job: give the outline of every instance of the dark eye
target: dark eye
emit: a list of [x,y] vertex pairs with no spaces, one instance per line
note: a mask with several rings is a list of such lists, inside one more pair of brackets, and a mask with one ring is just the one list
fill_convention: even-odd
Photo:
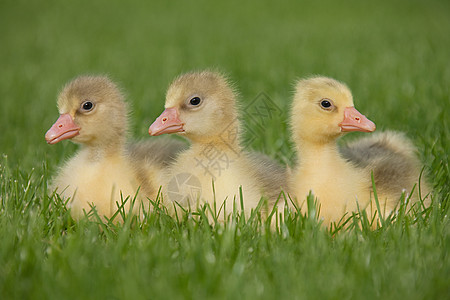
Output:
[[332,106],[332,105],[331,101],[327,99],[323,99],[322,101],[321,99],[320,105],[322,108],[327,109],[331,108]]
[[200,104],[201,100],[199,97],[193,97],[189,102],[191,105],[196,106]]
[[82,107],[83,110],[88,111],[92,110],[93,106],[94,106],[92,102],[90,101],[86,101],[84,102],[83,102],[81,107]]

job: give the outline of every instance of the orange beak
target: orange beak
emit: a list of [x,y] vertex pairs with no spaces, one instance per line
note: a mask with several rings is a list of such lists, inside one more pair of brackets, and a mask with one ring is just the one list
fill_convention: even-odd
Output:
[[72,118],[69,114],[61,114],[57,120],[47,132],[45,135],[45,138],[48,144],[55,144],[61,141],[66,139],[70,139],[78,135],[81,128],[75,124]]
[[344,119],[339,125],[341,128],[341,132],[350,132],[354,131],[369,132],[373,132],[376,128],[375,124],[363,115],[353,107],[348,107],[344,109]]
[[184,132],[184,127],[183,129],[184,123],[179,119],[178,110],[173,107],[171,108],[166,108],[163,112],[151,125],[149,129],[149,134],[152,136],[156,136],[160,135],[180,132]]

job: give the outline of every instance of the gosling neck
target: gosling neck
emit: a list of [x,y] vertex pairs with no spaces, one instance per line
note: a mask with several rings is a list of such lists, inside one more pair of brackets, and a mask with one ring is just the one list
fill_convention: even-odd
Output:
[[335,141],[334,141],[319,142],[321,143],[307,141],[303,141],[297,145],[297,152],[299,159],[298,166],[299,168],[310,167],[318,168],[324,166],[336,165],[337,162],[343,161],[339,153],[337,145]]
[[192,149],[201,150],[210,148],[214,148],[219,149],[222,151],[232,151],[239,155],[242,151],[242,147],[240,142],[241,136],[239,129],[240,127],[237,121],[236,121],[220,130],[213,135],[209,136],[205,136],[189,137],[192,143]]
[[103,140],[102,141],[92,142],[87,144],[83,144],[80,151],[84,153],[90,161],[95,162],[105,159],[117,157],[125,155],[125,138],[118,138],[117,139]]

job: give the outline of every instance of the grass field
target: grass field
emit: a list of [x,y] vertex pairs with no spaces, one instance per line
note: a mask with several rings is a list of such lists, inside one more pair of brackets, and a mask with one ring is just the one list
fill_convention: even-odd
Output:
[[[6,0],[0,2],[0,225],[0,299],[327,299],[450,299],[450,237],[449,210],[450,174],[448,160],[450,145],[450,2],[444,0],[354,1],[226,1],[214,3],[210,1],[18,1]],[[319,227],[315,219],[295,214],[289,215],[278,232],[272,232],[258,222],[239,219],[225,225],[210,225],[185,216],[177,220],[160,211],[141,220],[129,219],[122,225],[99,225],[94,221],[74,222],[56,197],[47,197],[47,183],[60,164],[76,150],[76,145],[68,142],[50,146],[45,143],[44,134],[57,117],[56,96],[63,84],[79,74],[94,73],[108,74],[122,86],[133,109],[131,134],[135,139],[148,139],[148,126],[162,111],[165,91],[171,80],[183,71],[213,68],[226,72],[236,82],[242,103],[248,103],[263,91],[282,109],[281,115],[267,121],[266,131],[254,130],[251,148],[264,152],[281,162],[292,163],[292,148],[286,123],[294,79],[313,74],[323,74],[344,81],[352,88],[357,108],[376,123],[378,130],[392,129],[406,132],[417,146],[434,194],[432,207],[425,212],[399,217],[379,230],[356,229],[333,234]],[[350,134],[347,139],[358,138],[359,134]]]

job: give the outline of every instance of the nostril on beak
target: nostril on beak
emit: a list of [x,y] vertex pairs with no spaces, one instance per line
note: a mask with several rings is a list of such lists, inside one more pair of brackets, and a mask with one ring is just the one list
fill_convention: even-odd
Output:
[[61,124],[59,124],[58,127],[61,128],[64,126]]
[[355,117],[355,120],[359,122],[360,121],[360,117]]
[[163,123],[167,122],[168,118],[166,117],[165,116],[162,120]]

